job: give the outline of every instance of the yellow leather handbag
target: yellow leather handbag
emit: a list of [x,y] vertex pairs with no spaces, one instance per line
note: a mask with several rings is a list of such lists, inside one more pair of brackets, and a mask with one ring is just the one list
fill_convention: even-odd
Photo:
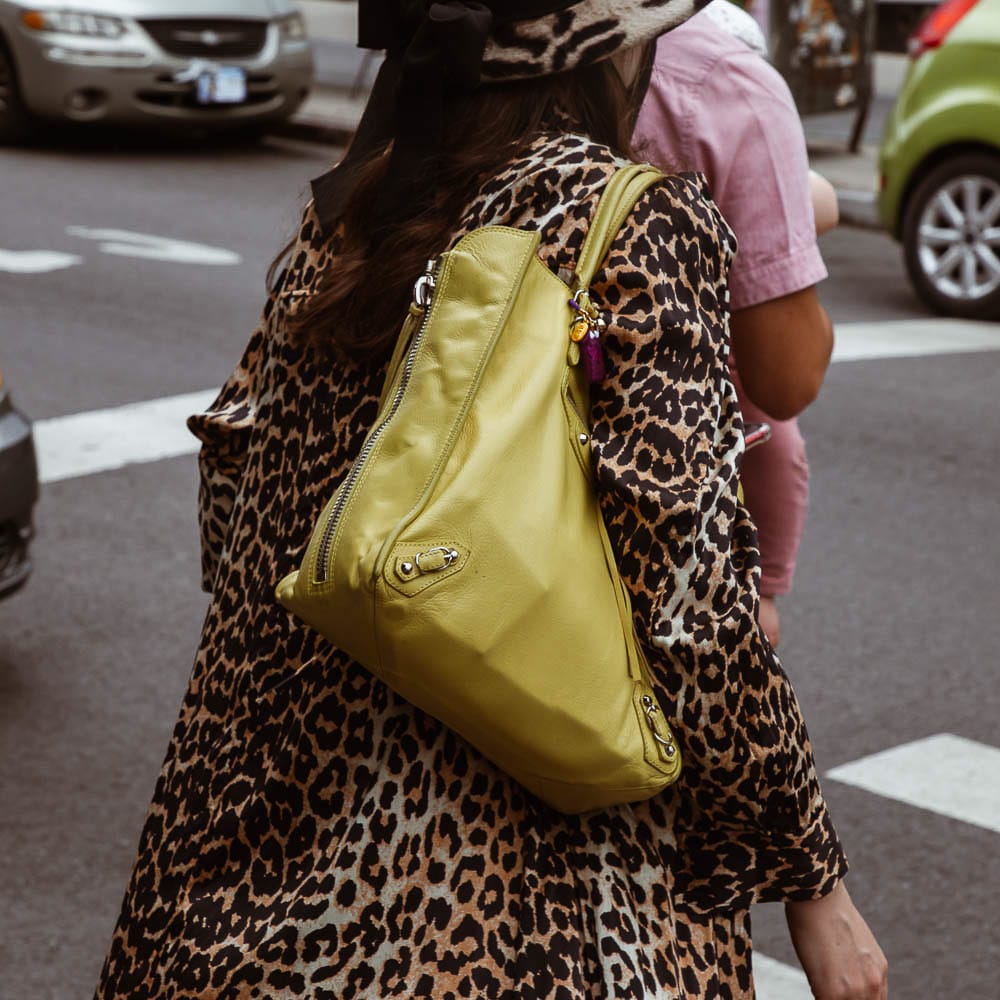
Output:
[[299,570],[279,582],[278,600],[414,704],[444,722],[532,792],[559,810],[572,814],[651,797],[678,778],[682,758],[650,684],[647,665],[634,637],[628,592],[621,580],[597,500],[589,443],[589,387],[577,342],[581,322],[593,329],[599,320],[594,309],[582,310],[591,279],[636,201],[660,175],[651,167],[628,166],[613,176],[597,210],[571,289],[537,258],[538,233],[490,226],[471,233],[431,264],[415,290],[415,299],[389,367],[379,414],[354,465],[324,507]]

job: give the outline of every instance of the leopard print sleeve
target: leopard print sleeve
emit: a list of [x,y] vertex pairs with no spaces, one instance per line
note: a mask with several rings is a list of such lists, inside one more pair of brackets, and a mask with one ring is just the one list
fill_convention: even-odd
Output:
[[794,692],[757,624],[759,565],[755,530],[737,495],[744,435],[737,400],[728,372],[728,298],[726,276],[736,241],[696,175],[676,175],[646,194],[617,240],[593,288],[611,320],[605,340],[608,374],[592,399],[593,438],[602,507],[623,576],[632,594],[637,632],[646,649],[663,705],[676,721],[687,762],[681,786],[671,792],[680,857],[678,888],[692,908],[745,906],[756,900],[806,898],[826,893],[846,871],[846,863],[822,796],[809,740]]
[[259,325],[251,337],[240,363],[227,380],[208,410],[190,417],[186,425],[201,443],[199,455],[199,499],[198,514],[201,543],[201,583],[203,591],[212,592],[228,534],[230,520],[248,451],[257,409],[258,383],[263,362],[264,346],[273,298]]

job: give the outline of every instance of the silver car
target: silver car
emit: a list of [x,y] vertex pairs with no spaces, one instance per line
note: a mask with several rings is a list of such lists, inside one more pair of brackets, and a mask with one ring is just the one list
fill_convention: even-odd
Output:
[[314,64],[302,17],[289,0],[37,0],[0,0],[0,140],[16,140],[34,118],[130,124],[193,124],[258,129],[291,116],[309,93]]

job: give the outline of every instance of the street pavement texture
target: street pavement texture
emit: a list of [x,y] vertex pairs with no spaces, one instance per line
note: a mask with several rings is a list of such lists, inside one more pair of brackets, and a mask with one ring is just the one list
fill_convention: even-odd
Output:
[[[3,152],[5,196],[0,255],[0,363],[20,405],[36,420],[46,482],[37,514],[36,572],[26,590],[0,607],[0,998],[17,1000],[82,1000],[92,992],[127,878],[142,822],[187,678],[207,600],[199,591],[193,442],[183,432],[183,417],[208,399],[237,361],[262,303],[267,264],[294,229],[309,181],[337,155],[333,148],[275,140],[254,149],[127,145],[110,140],[99,146],[58,141],[39,149]],[[908,289],[896,245],[879,233],[840,229],[822,241],[832,276],[821,291],[842,335],[823,394],[803,419],[813,473],[810,517],[794,593],[784,601],[782,657],[806,710],[827,794],[854,866],[848,884],[890,957],[893,996],[995,997],[1000,934],[995,916],[1000,867],[997,713],[997,451],[1000,327],[930,319]],[[760,1000],[805,1000],[809,994],[775,905],[755,911]]]

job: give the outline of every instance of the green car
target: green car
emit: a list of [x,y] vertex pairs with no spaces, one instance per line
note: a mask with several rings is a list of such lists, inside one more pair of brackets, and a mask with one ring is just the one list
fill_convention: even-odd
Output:
[[910,40],[912,63],[885,130],[880,153],[880,213],[883,224],[902,243],[907,270],[918,295],[934,310],[953,316],[991,320],[1000,318],[1000,0],[947,0],[928,17]]

